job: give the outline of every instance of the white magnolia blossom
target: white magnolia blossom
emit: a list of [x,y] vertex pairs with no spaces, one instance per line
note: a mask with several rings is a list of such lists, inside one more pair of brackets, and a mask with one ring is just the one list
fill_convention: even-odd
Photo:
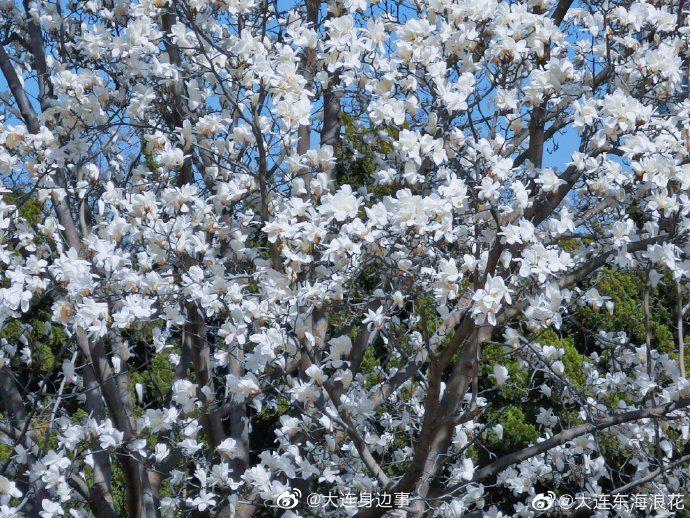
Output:
[[[408,494],[409,505],[396,504],[395,516],[536,516],[530,502],[542,488],[581,497],[626,490],[667,495],[687,493],[690,385],[685,372],[683,327],[690,271],[690,101],[688,94],[689,19],[684,2],[631,0],[535,1],[464,0],[287,2],[243,0],[0,1],[3,30],[0,61],[0,517],[259,516],[300,495],[285,515],[382,517],[388,510],[380,506],[308,508],[307,494]],[[633,289],[642,303],[617,306]]]

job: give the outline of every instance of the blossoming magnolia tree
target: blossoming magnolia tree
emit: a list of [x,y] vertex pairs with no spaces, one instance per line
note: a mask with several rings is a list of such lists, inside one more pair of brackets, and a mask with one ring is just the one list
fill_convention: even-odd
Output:
[[[3,1],[1,11],[0,240],[0,441],[0,516],[251,516],[269,512],[280,494],[302,495],[289,514],[382,516],[385,512],[458,516],[467,511],[531,515],[530,500],[541,490],[587,495],[642,490],[667,495],[686,491],[690,393],[683,357],[683,323],[690,214],[690,102],[687,98],[688,21],[679,2],[627,0],[555,1],[437,0],[401,1],[153,0]],[[640,281],[644,333],[640,340],[619,329],[598,329],[595,319],[622,309],[596,288],[600,279],[616,272]],[[394,512],[377,505],[344,507],[304,500],[308,493],[406,493],[410,499]],[[673,348],[660,349],[652,324],[660,286],[673,294]],[[509,398],[519,418],[501,422],[499,411]],[[523,442],[506,439],[520,426],[536,431]],[[558,145],[568,153],[562,163],[549,157]]]

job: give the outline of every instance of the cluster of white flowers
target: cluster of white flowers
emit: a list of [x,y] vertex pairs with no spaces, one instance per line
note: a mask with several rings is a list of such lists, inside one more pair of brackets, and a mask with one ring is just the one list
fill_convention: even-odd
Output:
[[[410,516],[512,513],[528,517],[536,485],[599,494],[650,475],[658,491],[683,492],[689,483],[683,457],[690,434],[690,381],[685,378],[683,326],[690,264],[690,103],[687,84],[690,19],[675,2],[539,0],[524,2],[454,0],[293,2],[143,0],[136,3],[91,1],[84,3],[0,2],[0,15],[9,35],[0,45],[0,390],[0,516],[247,516],[294,489],[328,492],[406,492],[414,495]],[[625,334],[613,293],[598,283],[615,269],[638,279],[645,307],[620,309],[641,316],[634,335]],[[651,328],[649,298],[667,307],[673,337]],[[506,423],[522,420],[526,431],[517,441]],[[365,508],[357,516],[380,517],[386,509]],[[657,292],[677,289],[672,305]],[[345,509],[326,508],[325,515],[350,515]]]

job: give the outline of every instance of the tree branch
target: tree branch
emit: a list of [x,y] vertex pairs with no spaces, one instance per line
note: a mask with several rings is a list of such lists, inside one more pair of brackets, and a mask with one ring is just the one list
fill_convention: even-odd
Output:
[[684,409],[690,405],[690,398],[682,398],[677,401],[657,406],[612,415],[606,418],[583,424],[562,432],[534,445],[504,456],[487,466],[476,471],[472,482],[478,482],[495,475],[512,465],[533,457],[565,443],[579,436],[637,420],[655,417],[662,417],[674,411]]

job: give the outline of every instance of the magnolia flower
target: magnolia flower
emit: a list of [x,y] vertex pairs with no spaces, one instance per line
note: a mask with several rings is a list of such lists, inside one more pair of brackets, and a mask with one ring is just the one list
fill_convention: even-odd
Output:
[[168,446],[162,443],[158,443],[155,447],[154,457],[157,463],[160,463],[167,458],[170,452],[169,451]]
[[60,504],[47,499],[42,499],[42,511],[38,514],[40,514],[41,518],[51,518],[64,515],[64,510]]
[[204,489],[202,489],[197,497],[193,498],[188,498],[187,503],[198,510],[203,512],[209,508],[213,507],[216,503],[215,496],[213,493],[209,493]]
[[504,366],[500,365],[494,365],[492,375],[495,379],[497,387],[501,387],[509,377],[508,369]]
[[320,210],[333,216],[337,222],[341,222],[356,216],[359,209],[359,201],[356,196],[352,193],[352,188],[348,185],[343,185],[334,195],[327,195],[324,199],[324,203]]
[[140,404],[143,403],[144,395],[144,388],[142,384],[140,383],[136,383],[135,386],[135,390],[137,395],[137,399]]
[[333,338],[328,342],[330,346],[330,355],[331,359],[335,361],[339,361],[344,355],[348,355],[352,347],[352,342],[349,336],[344,335],[339,337]]
[[384,122],[391,122],[397,125],[401,125],[405,119],[405,105],[402,101],[395,99],[377,99],[369,104],[368,108],[371,119],[374,124],[380,124]]
[[270,483],[271,477],[271,473],[262,466],[258,465],[246,470],[242,477],[249,486],[260,489],[266,489]]
[[110,420],[106,420],[99,428],[98,432],[99,436],[99,441],[102,448],[106,450],[109,449],[115,449],[121,445],[125,434],[121,431],[114,428]]
[[399,291],[397,291],[392,294],[392,299],[394,303],[398,308],[402,309],[405,303],[405,296]]
[[463,275],[458,269],[454,259],[441,259],[439,266],[439,270],[437,274],[439,280],[436,284],[439,298],[444,301],[448,298],[453,299],[457,296],[459,283],[462,279]]
[[478,188],[478,196],[480,200],[484,201],[493,202],[497,201],[500,195],[500,190],[501,186],[498,182],[494,182],[494,180],[488,176],[483,178],[481,184]]
[[178,148],[172,148],[172,147],[164,150],[158,154],[158,160],[161,165],[168,169],[173,169],[181,166],[184,160],[184,154],[182,150]]
[[472,313],[475,317],[475,320],[479,325],[487,321],[493,326],[496,326],[496,315],[502,307],[502,301],[510,303],[512,290],[506,287],[503,278],[497,276],[495,277],[488,275],[484,288],[477,290],[472,299],[475,303]]
[[312,364],[305,370],[305,374],[314,381],[318,384],[323,384],[328,378],[328,376],[324,374],[321,368],[316,365]]
[[75,371],[75,367],[74,363],[70,360],[64,359],[62,366],[62,370],[64,378],[66,384],[71,384],[75,383],[76,379]]
[[21,498],[22,493],[16,486],[15,482],[11,481],[7,478],[0,475],[0,495],[4,495],[11,498]]
[[554,169],[547,168],[540,171],[538,178],[534,181],[541,185],[542,191],[549,193],[556,191],[560,186],[565,184],[566,182],[557,176],[553,170]]
[[172,387],[172,400],[176,403],[181,406],[184,412],[190,412],[193,410],[196,399],[196,393],[197,385],[186,379],[176,380]]
[[475,467],[473,461],[467,457],[463,459],[461,467],[456,470],[456,476],[463,480],[467,481],[472,480],[475,471]]
[[384,306],[379,306],[376,311],[369,309],[367,310],[367,314],[363,322],[368,327],[370,331],[374,329],[380,330],[384,328],[385,322],[388,318],[383,314]]
[[216,448],[220,454],[228,458],[233,458],[238,456],[239,452],[237,442],[231,438],[227,438],[219,444]]

